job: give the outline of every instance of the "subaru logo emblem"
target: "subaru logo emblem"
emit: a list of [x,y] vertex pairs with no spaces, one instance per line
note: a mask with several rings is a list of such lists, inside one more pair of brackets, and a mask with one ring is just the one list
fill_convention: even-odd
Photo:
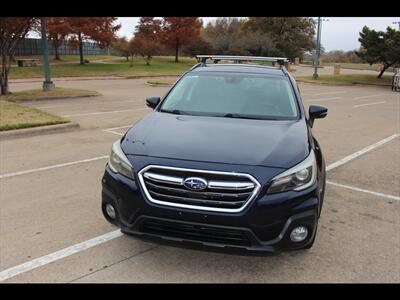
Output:
[[207,186],[207,181],[204,179],[196,177],[189,177],[191,178],[186,178],[183,183],[185,187],[191,190],[195,190],[199,191],[200,190],[204,190]]

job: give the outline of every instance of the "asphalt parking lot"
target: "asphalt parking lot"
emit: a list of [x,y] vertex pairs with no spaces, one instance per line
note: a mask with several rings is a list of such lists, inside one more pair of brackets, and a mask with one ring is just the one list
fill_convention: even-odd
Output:
[[[116,80],[85,80],[56,82],[57,86],[83,88],[99,91],[102,97],[38,101],[26,104],[63,116],[80,124],[80,128],[73,131],[36,136],[9,138],[1,141],[0,186],[0,281],[9,282],[284,282],[400,282],[400,93],[391,92],[390,88],[357,86],[347,87],[306,84],[299,83],[306,110],[311,103],[329,107],[328,118],[315,121],[314,132],[325,155],[328,172],[328,185],[315,246],[307,251],[287,252],[271,256],[255,256],[237,255],[160,245],[123,235],[105,220],[100,209],[101,179],[112,143],[131,126],[150,111],[145,105],[144,97],[162,95],[167,91],[168,87],[154,87],[144,84],[148,79],[120,79]],[[40,82],[11,83],[12,91],[37,88]]]

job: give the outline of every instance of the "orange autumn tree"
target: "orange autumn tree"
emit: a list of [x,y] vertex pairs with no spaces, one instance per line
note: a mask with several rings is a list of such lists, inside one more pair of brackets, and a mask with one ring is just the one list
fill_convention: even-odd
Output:
[[164,17],[162,24],[162,34],[164,42],[171,47],[175,47],[175,62],[178,62],[179,49],[185,45],[190,44],[190,42],[199,38],[201,29],[203,24],[201,19],[197,17]]
[[47,25],[48,37],[55,51],[55,60],[60,60],[59,49],[59,48],[66,38],[71,32],[71,29],[67,17],[48,17],[47,19],[46,17]]
[[115,39],[116,32],[120,29],[121,25],[114,25],[114,22],[118,19],[115,17],[68,17],[68,21],[71,29],[70,40],[70,44],[78,47],[80,56],[80,64],[84,64],[83,51],[83,42],[89,40],[97,42],[101,46],[99,47],[108,48],[112,44]]
[[34,24],[37,20],[32,17],[0,17],[0,53],[2,61],[1,62],[0,85],[0,94],[2,95],[11,93],[9,90],[8,77],[11,65],[11,60],[15,52],[16,47],[19,42],[26,37],[28,33],[32,28]]
[[161,26],[162,22],[160,19],[156,19],[153,17],[141,17],[138,24],[135,29],[134,37],[131,42],[131,46],[136,54],[140,54],[144,59],[146,63],[146,65],[150,65],[150,61],[154,55],[161,54],[163,47],[159,41],[161,36],[162,28]]

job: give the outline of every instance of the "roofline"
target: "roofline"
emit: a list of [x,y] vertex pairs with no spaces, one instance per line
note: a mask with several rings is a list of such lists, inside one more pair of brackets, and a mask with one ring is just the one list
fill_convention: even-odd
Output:
[[229,60],[237,62],[242,61],[267,61],[276,62],[280,65],[284,65],[285,62],[289,62],[289,59],[284,57],[273,57],[251,56],[244,56],[222,55],[196,55],[196,59],[197,58],[199,62],[206,63],[206,60],[209,59],[213,60],[214,62],[218,62],[221,60]]

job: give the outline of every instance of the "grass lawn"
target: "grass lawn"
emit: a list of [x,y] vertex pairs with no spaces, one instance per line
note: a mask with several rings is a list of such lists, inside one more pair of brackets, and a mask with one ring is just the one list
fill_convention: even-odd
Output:
[[[51,66],[51,73],[53,77],[71,77],[94,76],[113,76],[130,77],[156,75],[179,75],[186,71],[197,62],[194,58],[181,57],[179,58],[180,62],[175,64],[174,57],[169,56],[157,57],[153,58],[150,66],[147,66],[142,57],[135,57],[133,60],[133,66],[131,67],[124,57],[117,57],[113,56],[106,62],[92,62],[87,64],[81,65],[76,60],[76,63],[60,63]],[[9,77],[10,79],[33,78],[42,78],[44,73],[43,66],[40,65],[36,67],[11,67]]]
[[392,79],[392,75],[383,75],[380,80],[376,75],[366,74],[352,74],[350,75],[320,75],[318,80],[314,80],[311,76],[306,76],[296,77],[296,80],[302,82],[319,83],[348,85],[353,84],[359,84],[376,85],[391,86]]
[[[368,70],[377,71],[378,65],[376,64],[371,65],[363,63],[339,63],[343,69],[347,69],[364,70]],[[330,66],[332,66],[336,63],[327,62],[323,64]],[[395,71],[393,67],[391,67],[386,70],[388,72],[393,72]]]
[[[378,65],[379,64],[368,65],[370,64],[364,63],[337,63],[341,65],[341,68],[345,69],[364,70],[368,70],[377,71]],[[323,62],[323,66],[333,66],[336,64],[335,62]],[[302,64],[312,66],[312,63],[310,62],[302,62]],[[396,71],[391,67],[386,70],[388,72],[392,72]]]
[[96,96],[101,94],[95,91],[86,90],[82,89],[64,88],[57,87],[50,91],[43,91],[42,89],[32,90],[28,90],[17,92],[7,95],[1,95],[0,100],[11,101],[36,100],[47,99],[53,98],[74,97]]
[[33,127],[48,125],[52,125],[66,123],[71,121],[62,118],[37,109],[17,104],[4,101],[0,101],[0,131]]

